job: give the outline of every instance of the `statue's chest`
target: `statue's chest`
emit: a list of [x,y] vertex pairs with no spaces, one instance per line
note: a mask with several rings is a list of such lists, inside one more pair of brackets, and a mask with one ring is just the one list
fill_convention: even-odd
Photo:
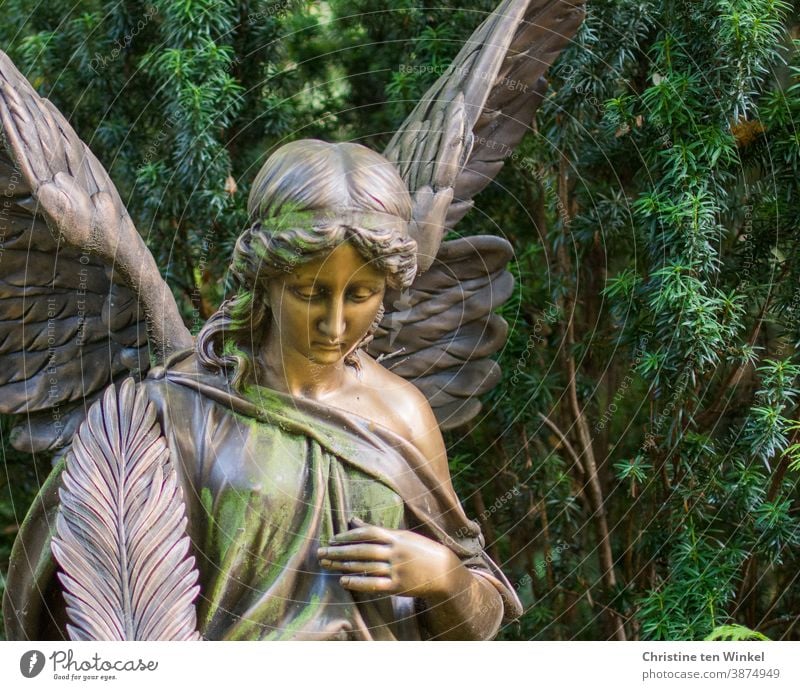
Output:
[[[280,532],[296,529],[300,515],[320,514],[319,535],[321,539],[348,528],[348,521],[355,516],[368,523],[394,528],[403,528],[404,504],[402,498],[384,483],[360,470],[345,460],[330,453],[310,437],[287,432],[279,428],[251,421],[230,426],[215,444],[217,452],[204,481],[216,495],[235,493],[238,497],[237,503],[246,502],[250,511],[257,510],[261,519]],[[359,458],[362,463],[369,458]]]

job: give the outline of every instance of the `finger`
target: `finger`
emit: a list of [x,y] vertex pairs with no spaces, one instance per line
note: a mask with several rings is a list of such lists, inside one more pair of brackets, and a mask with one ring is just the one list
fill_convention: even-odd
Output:
[[375,526],[367,526],[353,529],[334,535],[330,541],[331,544],[351,542],[357,542],[390,543],[391,537],[385,529]]
[[392,590],[393,586],[391,578],[387,577],[351,576],[342,576],[339,581],[342,586],[349,590],[369,593],[372,592],[388,592]]
[[381,576],[390,577],[390,564],[383,561],[332,561],[328,559],[320,559],[320,566],[330,569],[348,573],[376,576]]
[[337,546],[331,546],[322,548],[318,550],[318,558],[323,559],[342,562],[358,560],[363,561],[382,561],[389,562],[391,559],[391,549],[387,546],[379,544],[360,543]]

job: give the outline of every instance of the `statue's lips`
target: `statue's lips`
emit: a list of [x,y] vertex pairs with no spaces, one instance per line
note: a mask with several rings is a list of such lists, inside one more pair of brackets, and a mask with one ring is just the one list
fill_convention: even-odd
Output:
[[318,343],[312,343],[312,346],[316,349],[333,352],[339,352],[343,349],[344,345],[343,343],[337,344],[322,343],[316,342]]

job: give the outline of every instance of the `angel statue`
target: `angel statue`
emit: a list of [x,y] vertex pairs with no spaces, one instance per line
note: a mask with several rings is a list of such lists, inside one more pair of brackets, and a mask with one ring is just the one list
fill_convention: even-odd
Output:
[[441,429],[461,425],[479,412],[477,396],[498,383],[499,369],[489,358],[504,343],[507,325],[492,311],[511,295],[510,244],[496,236],[442,238],[472,206],[474,196],[492,180],[527,129],[545,90],[544,73],[583,20],[582,2],[505,0],[480,26],[380,155],[359,144],[300,140],[285,144],[269,157],[256,177],[248,202],[250,225],[238,238],[230,265],[235,289],[193,339],[183,323],[173,297],[106,172],[55,107],[37,94],[4,53],[0,53],[0,118],[2,130],[0,237],[0,413],[23,415],[12,436],[15,447],[34,453],[55,451],[57,460],[22,524],[12,552],[3,611],[8,639],[247,639],[489,639],[523,611],[514,589],[485,551],[480,526],[467,518],[452,487]]

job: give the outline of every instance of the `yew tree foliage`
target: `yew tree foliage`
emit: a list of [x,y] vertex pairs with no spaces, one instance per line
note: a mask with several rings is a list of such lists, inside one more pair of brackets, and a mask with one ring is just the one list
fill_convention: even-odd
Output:
[[[481,520],[489,551],[505,570],[526,606],[524,618],[501,631],[507,639],[698,639],[732,630],[779,639],[800,639],[799,375],[800,315],[800,59],[797,6],[781,0],[589,0],[587,21],[552,71],[550,88],[529,134],[455,234],[496,233],[511,240],[518,288],[501,311],[510,324],[508,343],[498,357],[505,375],[469,428],[448,435],[451,472],[468,514]],[[2,45],[36,87],[61,109],[110,171],[180,303],[188,323],[196,330],[222,299],[232,242],[244,226],[249,184],[269,151],[301,136],[360,141],[379,150],[495,2],[394,2],[387,8],[365,0],[237,2],[231,0],[53,1],[31,8],[24,0],[3,1]],[[5,572],[11,539],[46,469],[6,448],[0,500],[0,573]]]

